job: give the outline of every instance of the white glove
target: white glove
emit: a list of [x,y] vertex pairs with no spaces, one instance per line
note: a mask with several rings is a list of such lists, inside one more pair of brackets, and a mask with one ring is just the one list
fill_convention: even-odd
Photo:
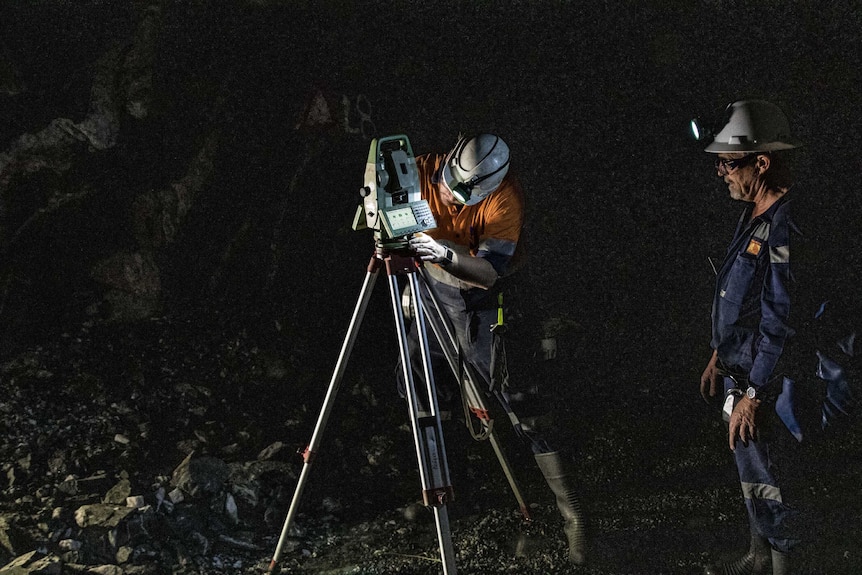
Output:
[[409,247],[419,256],[421,260],[440,264],[444,266],[451,264],[453,253],[451,249],[435,240],[426,234],[420,232],[414,235],[409,241]]

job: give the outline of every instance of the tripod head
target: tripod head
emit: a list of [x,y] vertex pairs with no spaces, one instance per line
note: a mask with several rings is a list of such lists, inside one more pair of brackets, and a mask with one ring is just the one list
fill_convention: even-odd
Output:
[[364,202],[357,208],[353,223],[353,230],[372,228],[377,246],[385,249],[406,247],[407,240],[411,234],[435,228],[436,223],[427,201],[422,199],[418,169],[409,140],[406,135],[395,135],[372,140],[365,169],[365,186],[359,190]]

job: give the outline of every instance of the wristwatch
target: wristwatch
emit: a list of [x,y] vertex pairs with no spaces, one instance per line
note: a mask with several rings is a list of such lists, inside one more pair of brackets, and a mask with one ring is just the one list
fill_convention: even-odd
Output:
[[747,389],[746,392],[747,397],[751,400],[758,400],[762,401],[764,398],[764,394],[754,387],[750,385]]
[[445,250],[445,254],[443,258],[439,263],[442,267],[446,268],[453,263],[454,253],[450,248],[446,247]]

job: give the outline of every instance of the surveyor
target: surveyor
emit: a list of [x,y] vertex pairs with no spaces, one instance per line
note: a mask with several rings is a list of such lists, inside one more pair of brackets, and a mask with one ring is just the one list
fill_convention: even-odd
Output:
[[[437,224],[436,228],[413,236],[408,244],[425,263],[430,286],[438,296],[456,332],[462,361],[469,364],[482,380],[478,382],[489,396],[494,395],[508,413],[513,411],[507,393],[492,376],[494,342],[490,327],[497,322],[497,295],[500,279],[508,274],[521,237],[525,207],[522,187],[510,167],[510,149],[498,135],[485,133],[472,137],[459,137],[454,147],[447,153],[434,153],[417,156],[422,198],[428,202]],[[577,565],[585,563],[586,543],[584,519],[579,499],[573,485],[571,463],[536,430],[521,422],[514,428],[531,450],[537,464],[556,499],[557,506],[565,521],[564,528],[568,543],[568,558]],[[436,358],[435,373],[443,373],[448,367],[439,351],[431,355]],[[417,349],[415,324],[408,333],[412,351]],[[438,392],[445,396],[456,392],[438,383]]]

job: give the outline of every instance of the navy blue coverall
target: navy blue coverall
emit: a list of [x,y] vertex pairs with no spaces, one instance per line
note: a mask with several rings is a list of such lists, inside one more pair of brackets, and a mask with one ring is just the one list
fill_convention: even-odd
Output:
[[[718,270],[712,312],[712,348],[717,351],[719,368],[724,375],[725,394],[735,389],[744,391],[750,384],[768,396],[777,397],[786,383],[781,360],[795,331],[790,325],[791,297],[794,281],[791,271],[791,238],[798,232],[790,216],[790,203],[785,196],[773,204],[765,213],[752,219],[750,206],[743,213],[723,263]],[[778,427],[773,402],[767,401],[761,405],[757,437],[746,445],[738,441],[734,454],[752,532],[767,538],[776,550],[788,552],[799,541],[789,528],[789,520],[796,512],[784,502],[778,480],[774,449],[770,436]]]

